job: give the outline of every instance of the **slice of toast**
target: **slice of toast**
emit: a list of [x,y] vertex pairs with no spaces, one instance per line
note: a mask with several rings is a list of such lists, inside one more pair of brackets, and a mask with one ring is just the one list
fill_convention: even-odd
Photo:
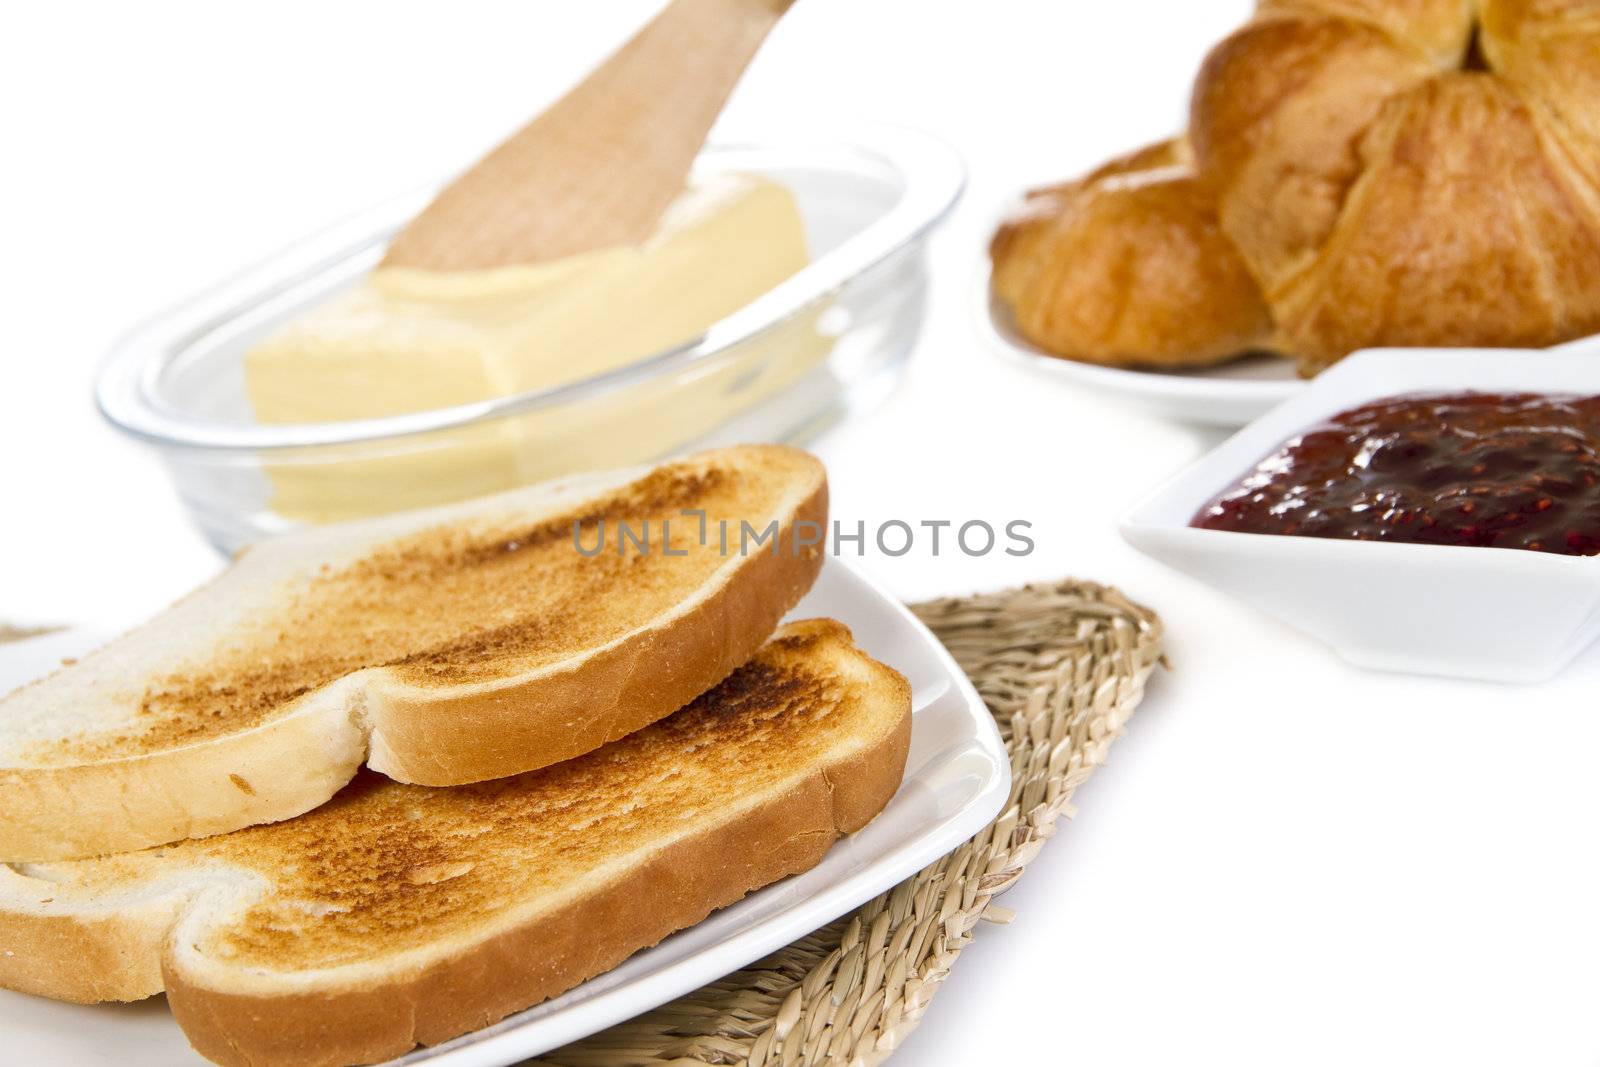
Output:
[[48,860],[119,852],[289,818],[322,804],[366,765],[398,781],[452,786],[520,773],[582,754],[671,713],[745,662],[811,585],[819,569],[828,492],[822,464],[802,451],[776,446],[746,446],[703,453],[656,468],[585,476],[439,508],[295,533],[251,548],[222,575],[151,621],[77,662],[0,700],[0,860]]
[[0,865],[0,986],[72,1001],[131,1000],[165,990],[176,1017],[199,1052],[225,1065],[330,1065],[375,1062],[469,1031],[566,990],[755,888],[817,864],[839,834],[859,829],[883,808],[901,781],[910,734],[910,687],[902,676],[856,649],[842,624],[824,619],[788,624],[743,667],[676,714],[585,756],[514,778],[447,790],[401,785],[366,772],[330,803],[294,820],[126,855],[44,864]]

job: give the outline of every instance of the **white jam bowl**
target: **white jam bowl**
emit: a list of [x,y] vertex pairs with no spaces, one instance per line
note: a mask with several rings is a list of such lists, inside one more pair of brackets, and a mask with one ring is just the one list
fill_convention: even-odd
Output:
[[1355,353],[1315,378],[1303,391],[1252,422],[1145,498],[1120,523],[1121,534],[1132,546],[1325,642],[1345,659],[1362,667],[1511,682],[1541,681],[1559,672],[1600,633],[1600,558],[1567,556],[1526,550],[1341,540],[1196,529],[1187,525],[1196,512],[1289,438],[1333,415],[1376,399],[1404,393],[1465,391],[1600,394],[1600,353],[1584,344],[1554,351],[1475,349],[1376,349]]

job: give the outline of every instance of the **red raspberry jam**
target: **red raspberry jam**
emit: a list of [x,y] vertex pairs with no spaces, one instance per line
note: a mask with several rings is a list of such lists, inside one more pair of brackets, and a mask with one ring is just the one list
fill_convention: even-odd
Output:
[[1191,526],[1209,529],[1329,538],[1523,549],[1571,555],[1600,555],[1600,397],[1547,394],[1467,394],[1414,394],[1387,398],[1341,413],[1289,440],[1193,516]]

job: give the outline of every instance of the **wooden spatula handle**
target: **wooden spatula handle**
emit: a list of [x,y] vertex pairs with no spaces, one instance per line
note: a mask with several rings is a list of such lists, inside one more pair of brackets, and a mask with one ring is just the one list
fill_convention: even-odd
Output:
[[683,190],[689,169],[732,88],[765,37],[793,0],[676,0],[577,87],[448,186],[392,243],[383,265],[459,270],[538,262],[647,239],[666,208]]

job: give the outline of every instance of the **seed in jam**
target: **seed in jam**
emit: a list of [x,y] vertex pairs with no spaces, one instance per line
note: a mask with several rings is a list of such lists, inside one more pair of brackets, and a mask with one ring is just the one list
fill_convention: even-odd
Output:
[[1287,441],[1193,516],[1190,526],[1218,530],[1345,539],[1522,549],[1571,555],[1600,555],[1600,396],[1467,393],[1398,395],[1345,411]]

